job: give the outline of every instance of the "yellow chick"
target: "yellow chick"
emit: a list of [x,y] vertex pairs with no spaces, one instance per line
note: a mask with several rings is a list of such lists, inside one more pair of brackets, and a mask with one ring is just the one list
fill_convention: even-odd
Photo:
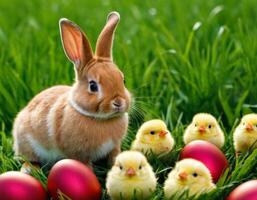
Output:
[[235,130],[234,135],[233,133],[234,147],[237,153],[242,152],[246,152],[250,147],[254,148],[257,148],[257,114],[251,113],[253,114],[248,114],[246,115],[242,118],[240,123]]
[[146,154],[151,151],[156,154],[159,154],[171,151],[173,148],[175,143],[173,138],[168,130],[166,125],[163,121],[158,119],[154,119],[146,122],[142,124],[137,133],[135,141],[132,144],[131,149],[134,150],[140,151]]
[[183,138],[184,139],[184,143],[187,144],[192,141],[197,140],[204,140],[209,142],[215,145],[219,148],[223,146],[225,141],[224,134],[217,121],[213,115],[205,113],[199,113],[194,116],[192,121],[190,125],[186,128]]
[[167,179],[164,184],[164,193],[166,198],[169,198],[174,195],[178,195],[188,190],[189,197],[190,196],[196,195],[197,196],[203,193],[209,192],[217,187],[215,185],[212,181],[211,175],[207,167],[202,163],[201,162],[194,159],[185,159],[178,162],[177,162],[175,167],[169,174]]
[[143,154],[139,152],[135,151],[125,151],[121,153],[116,157],[115,163],[111,170],[108,172],[107,177],[106,184],[107,192],[113,200],[121,200],[119,199],[128,200],[134,197],[138,199],[145,199],[149,198],[155,190],[157,184],[157,180],[151,166],[148,164],[147,160]]

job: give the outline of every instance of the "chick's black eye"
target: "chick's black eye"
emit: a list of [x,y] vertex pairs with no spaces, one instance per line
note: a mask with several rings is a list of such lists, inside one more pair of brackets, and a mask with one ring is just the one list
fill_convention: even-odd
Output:
[[198,175],[196,172],[192,174],[193,177],[197,177]]
[[150,131],[150,134],[153,135],[155,134],[155,131]]
[[195,124],[195,127],[197,127],[197,124]]
[[142,165],[140,165],[139,168],[140,171],[142,169]]
[[208,127],[209,129],[212,128],[212,125],[209,125]]
[[98,86],[96,82],[94,81],[90,81],[89,83],[89,87],[91,92],[97,92],[98,90]]
[[121,171],[123,169],[124,168],[120,165],[119,167]]

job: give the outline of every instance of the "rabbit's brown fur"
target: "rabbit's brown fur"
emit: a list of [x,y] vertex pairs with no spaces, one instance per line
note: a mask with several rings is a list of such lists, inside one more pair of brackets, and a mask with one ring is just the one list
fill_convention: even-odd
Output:
[[[76,80],[73,86],[56,86],[43,91],[32,99],[30,103],[18,114],[14,123],[13,133],[15,154],[25,156],[29,161],[38,162],[48,162],[57,160],[63,157],[66,157],[79,160],[86,163],[98,160],[108,156],[111,163],[119,152],[121,140],[127,130],[128,122],[128,117],[127,112],[131,103],[130,95],[123,82],[124,77],[122,73],[112,61],[112,45],[113,35],[119,20],[119,14],[113,11],[109,16],[106,24],[98,39],[96,47],[96,55],[93,55],[89,42],[85,35],[78,26],[66,19],[60,20],[60,27],[63,45],[67,57],[74,63],[76,75]],[[93,91],[91,84],[97,85],[97,91]]]

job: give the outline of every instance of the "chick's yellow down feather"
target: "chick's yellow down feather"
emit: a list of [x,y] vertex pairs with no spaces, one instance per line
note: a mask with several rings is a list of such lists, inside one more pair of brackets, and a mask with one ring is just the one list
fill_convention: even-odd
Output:
[[151,166],[148,164],[147,160],[143,154],[139,152],[135,151],[124,151],[117,156],[114,165],[108,173],[106,183],[107,192],[113,200],[121,200],[119,199],[127,200],[131,199],[135,197],[138,199],[147,199],[154,192],[156,188],[157,180]]
[[237,153],[238,152],[245,152],[251,148],[257,148],[257,114],[253,113],[252,114],[248,114],[246,115],[242,118],[240,123],[236,128],[233,134],[234,147]]
[[184,143],[187,144],[192,141],[197,140],[204,140],[209,142],[215,145],[219,148],[220,148],[224,145],[225,139],[224,134],[217,121],[213,115],[206,113],[199,113],[194,116],[192,121],[190,125],[186,128],[183,138],[184,139]]
[[174,169],[170,172],[166,181],[165,180],[164,189],[164,193],[166,198],[171,198],[169,197],[179,195],[187,190],[188,190],[189,196],[195,195],[197,196],[203,193],[209,192],[217,187],[215,185],[212,181],[211,175],[208,169],[204,164],[199,161],[192,159],[185,159],[176,163],[176,165]]
[[151,151],[156,154],[159,154],[168,152],[172,150],[174,146],[175,143],[173,138],[168,130],[166,125],[163,121],[158,119],[154,119],[146,122],[142,124],[137,133],[135,141],[132,144],[131,149],[134,150],[140,151],[146,154]]

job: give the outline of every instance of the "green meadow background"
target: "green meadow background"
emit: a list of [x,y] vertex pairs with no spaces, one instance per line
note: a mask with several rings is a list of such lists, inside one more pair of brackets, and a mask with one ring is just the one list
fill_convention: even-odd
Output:
[[[33,96],[42,90],[57,84],[72,84],[74,79],[74,73],[72,65],[65,56],[61,46],[58,25],[58,21],[61,17],[65,17],[77,23],[86,33],[93,47],[109,12],[115,10],[120,12],[121,20],[116,32],[114,43],[114,59],[116,63],[125,74],[126,84],[134,97],[134,104],[130,112],[130,125],[129,132],[122,145],[122,149],[128,149],[137,129],[144,120],[155,118],[163,118],[177,141],[176,150],[165,156],[150,155],[149,160],[159,178],[158,190],[153,194],[152,199],[163,199],[162,184],[168,173],[178,157],[179,151],[183,147],[182,136],[184,128],[191,120],[193,115],[198,112],[210,112],[219,119],[226,134],[226,144],[223,150],[230,162],[230,170],[219,180],[218,189],[211,194],[204,195],[199,199],[225,199],[229,192],[239,184],[247,180],[256,178],[257,151],[250,151],[235,160],[232,142],[232,132],[243,114],[257,111],[257,0],[246,0],[242,1],[234,0],[154,0],[144,1],[128,0],[124,1],[118,0],[63,0],[59,1],[27,0],[0,0],[0,6],[0,173],[10,170],[18,170],[21,164],[13,158],[11,132],[13,121],[16,115],[28,102]],[[98,164],[94,169],[103,187],[102,199],[108,199],[104,187],[104,179],[108,169],[103,164]],[[43,169],[39,171],[35,171],[33,175],[45,185],[48,170]],[[188,199],[185,195],[179,199]]]

